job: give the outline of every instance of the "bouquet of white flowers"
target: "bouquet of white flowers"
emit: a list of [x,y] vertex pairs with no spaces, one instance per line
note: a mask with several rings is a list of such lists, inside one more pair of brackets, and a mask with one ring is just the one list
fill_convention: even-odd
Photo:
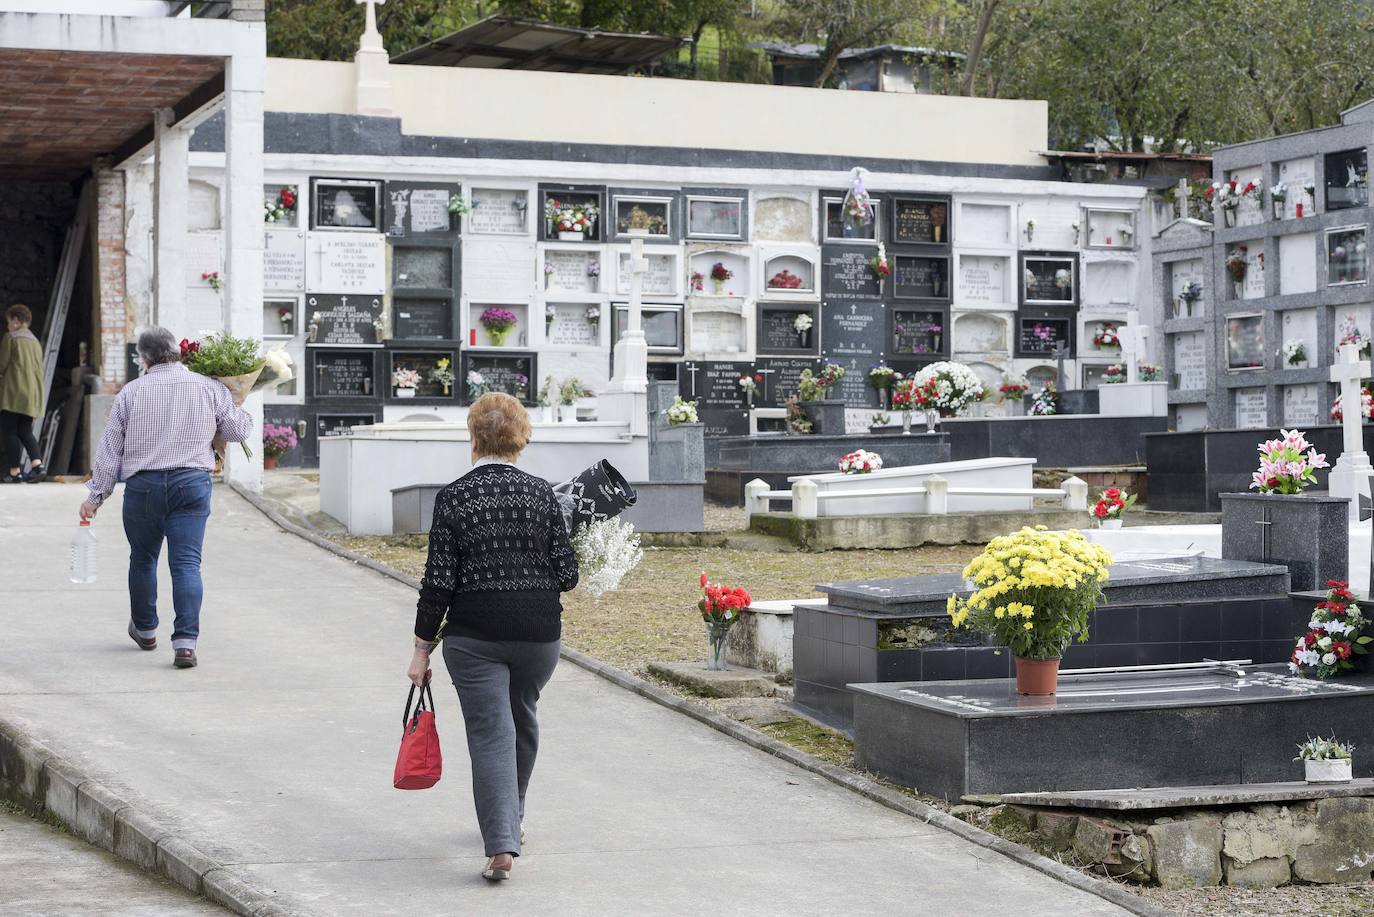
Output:
[[675,396],[674,402],[667,410],[666,415],[670,425],[674,425],[698,422],[697,407],[696,401],[685,401],[679,396]]
[[914,375],[915,384],[920,388],[934,379],[936,391],[932,406],[943,416],[956,416],[968,406],[980,400],[984,391],[982,382],[970,367],[960,363],[941,361],[928,365]]
[[591,522],[578,528],[572,537],[572,544],[579,566],[579,586],[592,595],[598,597],[617,588],[624,577],[637,566],[643,557],[639,536],[635,531],[633,525],[614,517]]

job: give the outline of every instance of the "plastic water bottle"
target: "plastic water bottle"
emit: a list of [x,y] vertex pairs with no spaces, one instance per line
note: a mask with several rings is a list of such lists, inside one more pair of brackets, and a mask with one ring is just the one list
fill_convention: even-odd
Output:
[[96,538],[88,520],[82,520],[71,542],[70,555],[71,569],[70,582],[80,584],[95,583],[97,571]]

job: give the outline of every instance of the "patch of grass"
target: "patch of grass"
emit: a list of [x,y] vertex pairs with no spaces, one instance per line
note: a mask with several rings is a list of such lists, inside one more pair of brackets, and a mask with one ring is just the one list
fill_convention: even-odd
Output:
[[853,742],[843,734],[820,726],[800,717],[791,717],[782,722],[762,724],[756,728],[774,738],[828,763],[847,768],[854,767]]

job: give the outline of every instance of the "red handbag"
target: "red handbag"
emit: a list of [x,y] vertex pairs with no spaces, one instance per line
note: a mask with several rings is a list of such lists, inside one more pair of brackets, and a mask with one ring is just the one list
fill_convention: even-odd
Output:
[[417,689],[412,684],[403,717],[403,734],[394,773],[394,788],[405,790],[417,790],[431,787],[439,781],[442,771],[442,759],[434,712],[434,702],[430,687],[427,682],[420,692],[420,697],[412,716],[411,705]]

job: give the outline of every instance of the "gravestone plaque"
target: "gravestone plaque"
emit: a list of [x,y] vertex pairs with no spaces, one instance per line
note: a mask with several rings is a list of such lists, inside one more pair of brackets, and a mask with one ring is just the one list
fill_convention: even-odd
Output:
[[1258,247],[1252,244],[1247,257],[1248,267],[1243,281],[1242,298],[1247,299],[1263,298],[1265,294],[1265,259],[1262,247]]
[[463,242],[462,263],[462,287],[467,296],[482,299],[517,301],[527,300],[535,291],[535,246],[533,242],[510,239],[475,239]]
[[882,294],[882,283],[870,264],[875,254],[871,249],[828,247],[823,249],[822,262],[823,294],[830,299],[880,299]]
[[1174,335],[1174,371],[1177,376],[1177,388],[1183,390],[1199,390],[1207,388],[1206,361],[1206,338],[1204,332],[1191,332]]
[[1367,206],[1368,201],[1367,184],[1367,167],[1366,148],[1359,148],[1326,154],[1324,159],[1325,171],[1325,194],[1327,211]]
[[[1203,259],[1197,258],[1167,263],[1166,268],[1169,279],[1171,302],[1170,310],[1175,317],[1191,317],[1204,315],[1204,303],[1209,282],[1205,276]],[[1202,291],[1202,296],[1195,301],[1190,302],[1183,298],[1183,294],[1194,283],[1198,284]]]
[[457,231],[459,219],[448,211],[450,199],[461,195],[461,186],[455,183],[443,183],[388,181],[385,188],[386,204],[385,232],[391,238],[404,238],[409,236],[446,235]]
[[451,301],[446,299],[421,299],[402,298],[393,300],[393,337],[398,340],[449,340],[453,338],[452,328],[453,312]]
[[1290,385],[1283,389],[1283,414],[1285,427],[1306,427],[1324,422],[1320,418],[1319,392],[1317,384]]
[[[599,328],[599,321],[593,322],[586,317],[590,305],[583,303],[575,304],[547,304],[546,309],[546,342],[551,345],[562,346],[598,346],[600,341]],[[555,314],[551,322],[548,318],[547,309],[552,309]]]
[[550,250],[544,253],[544,270],[545,288],[552,292],[597,292],[600,288],[600,254],[594,251],[572,251]]
[[[641,311],[642,330],[651,353],[682,354],[684,347],[682,331],[683,311],[681,307],[644,305]],[[614,340],[619,340],[628,327],[629,318],[628,305],[616,304],[614,308],[615,322],[613,329],[615,333]]]
[[[914,310],[894,310],[893,315],[893,352],[902,355],[928,356],[941,353],[944,336],[944,313],[940,311]],[[977,348],[963,348],[972,350]]]
[[1024,355],[1047,355],[1062,347],[1072,349],[1072,318],[1065,316],[1041,316],[1035,317],[1019,316],[1018,321],[1018,352]]
[[1235,391],[1235,410],[1236,428],[1241,429],[1249,429],[1268,427],[1265,399],[1265,392],[1262,387],[1252,389],[1240,389]]
[[[453,351],[441,352],[428,351],[422,352],[398,351],[387,351],[390,362],[389,382],[393,372],[398,369],[409,369],[418,372],[419,378],[413,398],[422,399],[450,399],[454,397],[454,387],[462,381],[456,378],[449,385],[446,392],[443,382],[431,378],[441,361],[447,361],[445,365],[452,371],[455,357]],[[396,390],[394,384],[391,388],[391,395],[395,398]]]
[[844,400],[851,407],[877,407],[877,391],[867,385],[866,377],[869,369],[881,362],[885,355],[887,334],[885,306],[878,302],[851,302],[834,304],[827,302],[822,305],[823,353],[826,362],[835,362],[845,367],[846,375],[828,397]]
[[803,200],[790,197],[773,197],[759,199],[754,209],[753,233],[756,240],[786,242],[809,242],[813,239],[811,207]]
[[218,231],[189,233],[185,234],[185,244],[183,260],[187,286],[192,289],[201,288],[208,288],[208,282],[203,276],[208,273],[217,273],[222,271],[222,238]]
[[892,256],[893,276],[893,296],[899,298],[946,299],[949,294],[948,280],[949,276],[948,258],[941,257],[904,256]]
[[[675,295],[677,288],[677,259],[674,255],[645,253],[644,258],[648,267],[642,275],[642,294],[668,296]],[[619,293],[626,294],[630,293],[630,252],[624,251],[618,253],[617,289]]]
[[528,230],[528,192],[521,190],[479,188],[473,187],[470,192],[471,211],[466,217],[466,233],[479,235],[525,235]]
[[[976,312],[961,315],[954,321],[953,335],[950,339],[952,351],[994,354],[1005,354],[1008,350],[1008,323],[1002,316]],[[942,314],[936,313],[934,318],[927,318],[926,321],[934,321],[938,324]],[[921,320],[920,314],[916,312],[917,320]],[[939,345],[938,339],[935,343],[937,350]]]
[[[759,304],[760,317],[757,350],[761,353],[814,353],[817,332],[814,309],[806,307]],[[800,332],[796,327],[797,319],[803,315],[812,316],[812,328]]]
[[351,398],[374,397],[379,393],[376,384],[376,355],[379,351],[371,350],[332,351],[313,349],[310,352],[313,363],[313,395],[317,398]]
[[704,425],[704,435],[711,436],[744,435],[749,433],[747,396],[738,381],[742,375],[754,373],[752,364],[745,362],[726,362],[692,361],[683,365],[683,370],[679,375],[679,391],[683,400],[697,400],[698,418]]
[[960,243],[966,245],[982,245],[1001,246],[1013,242],[1011,231],[1012,211],[1011,205],[1001,204],[986,204],[962,203],[960,207],[959,219],[957,226],[960,232]]
[[1071,303],[1075,302],[1074,277],[1075,258],[1070,257],[1023,257],[1023,301],[1042,303]]
[[379,343],[374,323],[382,318],[383,301],[381,297],[355,296],[323,294],[313,294],[306,297],[306,318],[308,324],[318,326],[312,343],[316,345],[349,346],[370,345]]
[[892,216],[892,229],[891,242],[896,243],[944,244],[949,241],[947,221],[949,206],[946,200],[895,197],[891,200]]
[[691,315],[690,334],[690,348],[694,351],[705,353],[738,353],[745,349],[745,329],[743,316],[733,312],[694,310]]
[[305,232],[295,229],[264,230],[263,275],[263,285],[265,290],[303,290],[305,283]]
[[1133,301],[1134,273],[1134,263],[1115,260],[1110,261],[1095,261],[1087,263],[1084,270],[1083,297],[1085,302],[1099,304],[1128,305]]
[[998,305],[1009,301],[1007,289],[1008,258],[995,256],[969,255],[960,255],[959,264],[960,301],[972,305]]
[[687,200],[687,232],[690,238],[743,239],[743,199],[709,198],[689,196]]
[[1263,328],[1263,317],[1259,315],[1237,315],[1228,317],[1226,323],[1226,341],[1227,369],[1233,371],[1263,369],[1265,365],[1265,346]]
[[382,295],[385,290],[385,237],[379,233],[310,232],[307,237],[308,253],[308,291],[317,292]]
[[535,358],[534,353],[516,354],[495,354],[467,351],[461,353],[462,370],[457,379],[468,404],[473,400],[467,381],[471,371],[481,374],[485,391],[504,392],[527,404],[531,404],[535,389],[530,381],[537,378]]
[[393,247],[393,284],[395,289],[453,289],[453,251],[447,247],[411,247],[399,245]]
[[335,179],[320,178],[311,180],[312,205],[311,218],[311,229],[317,228],[375,230],[380,229],[383,215],[381,202],[382,182],[368,179]]
[[798,383],[803,370],[810,369],[814,373],[819,369],[820,363],[816,359],[796,358],[761,359],[757,364],[757,372],[765,377],[765,382],[761,384],[760,396],[756,400],[756,405],[778,407],[784,406],[788,398],[798,393]]
[[319,438],[348,434],[352,427],[374,425],[379,420],[376,414],[318,414],[316,420],[316,431]]
[[[558,240],[566,230],[559,230],[557,215],[570,211],[587,215],[595,211],[595,217],[590,219],[588,228],[580,232],[580,237],[567,239],[563,241],[586,242],[597,242],[606,237],[602,227],[607,218],[602,205],[602,189],[583,188],[571,188],[567,186],[541,186],[541,211],[542,237],[547,240]],[[571,230],[576,235],[578,230]]]
[[1280,162],[1278,166],[1279,181],[1285,184],[1288,190],[1284,205],[1284,219],[1290,219],[1313,215],[1315,207],[1313,198],[1308,195],[1304,189],[1305,183],[1315,179],[1314,160],[1309,157]]

